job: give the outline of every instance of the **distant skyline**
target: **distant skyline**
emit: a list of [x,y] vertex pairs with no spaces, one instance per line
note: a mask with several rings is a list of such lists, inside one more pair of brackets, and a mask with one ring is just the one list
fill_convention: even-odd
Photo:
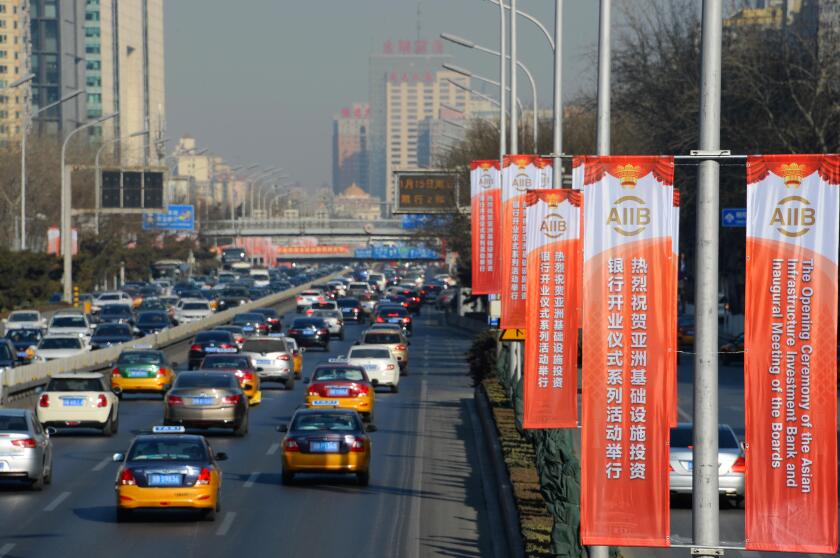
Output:
[[[178,0],[165,3],[167,95],[167,127],[172,147],[183,134],[193,135],[200,146],[232,163],[282,167],[293,179],[312,189],[331,184],[331,121],[342,107],[368,100],[368,62],[370,54],[382,52],[385,40],[418,39],[435,40],[443,31],[459,35],[496,50],[499,46],[499,7],[485,0],[421,0],[418,25],[418,3],[413,0],[318,0],[290,3],[267,0],[242,0],[234,5],[226,0]],[[564,2],[564,99],[569,100],[594,83],[595,69],[592,55],[597,34],[597,2]],[[543,35],[533,24],[521,18],[518,22],[520,60],[536,74],[540,107],[551,107],[553,55]],[[498,58],[446,43],[446,52],[454,56],[454,63],[491,78],[498,78]],[[540,19],[553,34],[554,3],[520,1],[517,6]],[[529,106],[531,91],[522,77],[519,96]],[[614,5],[614,21],[621,14]]]

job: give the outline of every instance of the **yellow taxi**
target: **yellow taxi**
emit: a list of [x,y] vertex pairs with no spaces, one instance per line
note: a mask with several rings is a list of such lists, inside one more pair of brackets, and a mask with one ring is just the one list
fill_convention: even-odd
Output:
[[227,460],[226,453],[215,453],[203,436],[186,434],[183,426],[155,426],[150,434],[138,435],[132,442],[127,452],[114,454],[113,460],[120,464],[115,483],[116,501],[116,519],[120,522],[129,520],[134,512],[141,510],[157,510],[166,509],[193,510],[201,512],[205,519],[212,521],[220,509],[220,495],[222,483],[222,472],[217,462]]
[[151,393],[165,395],[173,383],[175,376],[174,368],[178,365],[168,360],[162,351],[153,349],[136,349],[126,350],[121,353],[113,367],[111,377],[111,390],[121,399],[125,393]]
[[293,366],[293,371],[296,379],[300,379],[302,374],[303,362],[303,349],[299,347],[295,339],[290,337],[284,337],[288,345],[292,348]]
[[367,433],[376,431],[376,427],[372,423],[365,427],[359,414],[354,411],[345,409],[300,409],[293,415],[290,425],[279,425],[277,430],[285,434],[282,442],[283,460],[281,480],[284,485],[291,484],[297,474],[304,473],[329,474],[354,474],[359,486],[367,486],[369,482],[372,447],[371,440]]
[[372,422],[374,415],[375,390],[364,369],[359,366],[337,363],[329,363],[317,366],[310,379],[305,379],[304,383],[308,385],[304,402],[306,408],[337,408],[355,410],[368,422]]

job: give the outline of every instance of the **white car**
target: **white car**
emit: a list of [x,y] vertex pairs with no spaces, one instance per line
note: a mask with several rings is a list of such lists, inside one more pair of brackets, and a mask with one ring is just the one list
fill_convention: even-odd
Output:
[[100,373],[55,374],[40,395],[36,409],[37,420],[45,427],[76,427],[101,429],[105,435],[110,436],[118,431],[119,398],[111,391]]
[[93,328],[91,322],[85,314],[79,311],[71,311],[56,312],[51,319],[47,329],[47,335],[62,336],[71,335],[85,337],[90,337]]
[[337,296],[345,296],[347,292],[347,285],[343,281],[336,279],[337,280],[332,280],[327,283],[327,285],[335,289]]
[[387,280],[384,274],[378,273],[370,273],[369,276],[369,285],[372,281],[377,291],[382,292],[386,288],[387,284]]
[[251,269],[249,273],[251,278],[254,280],[254,287],[260,288],[269,286],[270,282],[270,276],[267,270],[263,269]]
[[240,354],[250,357],[255,366],[258,370],[257,374],[262,382],[273,381],[284,383],[286,390],[294,389],[294,370],[293,349],[290,343],[285,338],[261,337],[252,337],[245,340],[241,349]]
[[297,312],[300,313],[306,308],[317,302],[323,302],[324,298],[323,294],[320,290],[314,289],[306,290],[297,295],[296,302]]
[[326,323],[331,336],[338,337],[343,340],[344,338],[344,323],[342,314],[340,310],[318,309],[313,311],[311,317],[323,318]]
[[6,331],[14,329],[45,329],[46,321],[37,310],[18,310],[10,313],[7,318],[3,319],[2,322]]
[[133,298],[126,293],[119,291],[114,291],[112,292],[105,292],[95,296],[92,302],[91,311],[94,312],[99,312],[104,305],[108,304],[126,304],[133,307]]
[[394,394],[399,391],[400,369],[398,362],[387,346],[377,345],[358,345],[351,348],[345,361],[350,364],[363,367],[374,385],[379,386],[389,386]]
[[207,301],[200,299],[182,299],[176,306],[175,315],[175,319],[179,325],[206,318],[212,315],[212,309]]
[[91,351],[87,338],[77,335],[46,335],[38,344],[35,354],[35,360],[48,361],[76,356]]
[[435,275],[434,279],[441,282],[445,283],[448,287],[453,287],[457,285],[457,281],[448,274],[439,274]]
[[366,282],[353,281],[349,284],[347,290],[351,295],[355,295],[367,293],[371,293],[371,286]]

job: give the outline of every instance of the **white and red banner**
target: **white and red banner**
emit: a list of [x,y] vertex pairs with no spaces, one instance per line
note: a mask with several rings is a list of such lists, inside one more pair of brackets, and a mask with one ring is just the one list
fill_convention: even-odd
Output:
[[669,546],[669,425],[671,413],[668,375],[672,368],[676,321],[671,314],[676,311],[671,279],[673,268],[673,157],[583,157],[583,170],[573,171],[573,178],[582,179],[584,196],[583,333],[582,463],[581,536],[584,545],[646,546],[661,547]]
[[472,294],[500,294],[502,281],[500,256],[501,240],[500,236],[501,212],[501,183],[500,162],[496,160],[477,160],[470,163],[471,193],[472,265]]
[[749,550],[812,553],[836,553],[838,545],[837,405],[838,238],[840,234],[840,155],[786,155],[782,156],[750,156],[747,162],[747,253],[745,328],[746,481],[746,546]]
[[578,383],[577,346],[579,316],[578,299],[581,247],[582,193],[578,191],[541,189],[526,192],[527,247],[527,287],[526,312],[527,316],[525,353],[523,427],[530,429],[555,428],[573,428],[577,426],[577,387]]
[[502,278],[500,327],[504,329],[526,328],[525,303],[527,296],[526,230],[525,195],[528,190],[550,188],[552,183],[552,165],[550,159],[543,159],[536,155],[508,155],[503,158],[502,173],[502,245],[501,260]]
[[672,326],[675,334],[671,344],[672,356],[670,360],[671,366],[666,379],[670,384],[666,391],[666,398],[670,394],[671,415],[669,424],[671,428],[677,427],[679,421],[678,410],[678,345],[676,336],[678,320],[679,253],[680,196],[679,189],[673,188],[673,203],[671,221],[671,229],[673,253],[671,277],[672,283],[671,287],[672,291],[671,300],[675,306],[672,316],[674,322]]

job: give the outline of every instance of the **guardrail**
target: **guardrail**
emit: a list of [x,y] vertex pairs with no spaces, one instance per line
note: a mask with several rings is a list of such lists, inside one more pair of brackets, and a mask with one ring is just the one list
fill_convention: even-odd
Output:
[[17,367],[5,370],[0,378],[0,406],[10,397],[22,392],[28,391],[45,384],[53,374],[62,373],[78,370],[85,370],[105,368],[115,361],[123,350],[139,346],[161,348],[181,342],[210,327],[223,324],[231,320],[235,315],[249,310],[277,304],[293,298],[316,282],[324,282],[341,275],[336,273],[288,290],[268,296],[222,312],[216,313],[207,318],[167,329],[162,332],[100,350],[89,352],[72,357]]

